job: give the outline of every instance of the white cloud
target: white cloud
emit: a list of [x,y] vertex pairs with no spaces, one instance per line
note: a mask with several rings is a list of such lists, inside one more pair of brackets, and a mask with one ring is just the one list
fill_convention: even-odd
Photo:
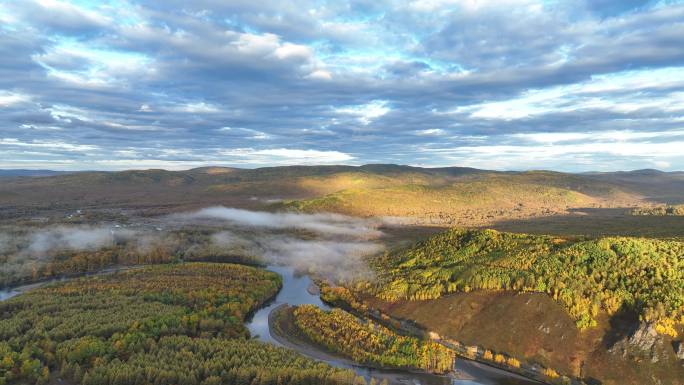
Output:
[[156,73],[156,68],[150,58],[141,54],[108,49],[98,49],[86,44],[69,40],[63,40],[39,53],[33,55],[32,60],[46,69],[49,76],[64,82],[83,87],[111,87],[129,85],[142,79],[152,76]]
[[445,131],[441,129],[423,129],[425,130],[421,130],[415,131],[415,135],[422,136],[440,136],[446,134],[446,131]]
[[60,18],[58,17],[66,18],[70,20],[85,20],[95,25],[99,25],[104,26],[110,23],[110,19],[96,12],[89,10],[83,8],[68,2],[53,0],[37,0],[35,2],[52,13],[55,17]]
[[584,171],[616,170],[616,164],[630,168],[643,168],[647,165],[668,169],[674,164],[681,164],[684,160],[684,138],[665,142],[647,142],[606,140],[584,141],[576,143],[527,143],[499,145],[466,146],[450,148],[445,147],[424,149],[425,153],[430,154],[433,165],[457,165],[490,169],[510,170],[531,169],[546,169]]
[[189,103],[178,105],[170,109],[178,112],[195,113],[213,113],[221,111],[219,107],[215,105],[202,102],[197,102],[193,103]]
[[331,80],[332,78],[332,74],[328,71],[319,69],[312,72],[308,75],[307,74],[307,78],[318,80]]
[[13,105],[22,103],[27,102],[32,99],[27,95],[20,93],[13,92],[0,90],[0,107],[8,107]]
[[15,138],[0,138],[0,146],[35,148],[44,148],[56,151],[77,152],[85,152],[97,150],[100,148],[94,145],[78,144],[73,144],[58,140],[52,141],[47,140],[41,141],[22,141]]
[[[628,71],[610,75],[597,76],[587,81],[576,84],[529,90],[515,98],[501,101],[493,101],[458,107],[449,113],[453,114],[464,114],[473,119],[514,120],[552,114],[591,110],[601,110],[624,114],[650,109],[684,115],[684,92],[679,90],[684,84],[684,67],[653,70]],[[657,91],[669,88],[674,90],[670,92],[649,93],[644,91],[652,90]]]
[[262,34],[262,35],[246,33],[238,34],[238,39],[231,44],[240,52],[250,55],[256,55],[265,56],[273,53],[280,47],[280,40],[277,35],[270,33]]
[[261,165],[260,164],[292,165],[297,164],[331,164],[347,162],[355,159],[351,155],[337,151],[324,151],[308,149],[307,150],[282,148],[272,149],[260,149],[245,148],[241,149],[224,150],[219,152],[219,155],[229,157],[229,163]]
[[368,125],[374,120],[386,114],[391,111],[391,108],[387,106],[387,101],[381,100],[375,100],[366,104],[333,109],[336,113],[340,114],[356,116],[359,121],[364,125]]
[[289,43],[286,43],[279,47],[275,50],[274,54],[278,59],[285,60],[293,59],[305,61],[311,59],[312,55],[313,55],[311,49],[307,46]]
[[642,139],[657,139],[666,140],[673,137],[680,137],[684,138],[684,129],[677,129],[666,131],[642,131],[616,130],[592,132],[558,132],[528,133],[512,134],[511,137],[539,143],[550,144],[567,142],[586,141],[612,141],[619,142],[632,141]]

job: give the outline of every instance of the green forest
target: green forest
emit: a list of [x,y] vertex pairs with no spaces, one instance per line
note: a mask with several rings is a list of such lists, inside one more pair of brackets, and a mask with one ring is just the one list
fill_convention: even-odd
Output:
[[454,353],[445,347],[429,340],[421,340],[414,337],[402,336],[381,325],[368,320],[361,320],[346,311],[339,309],[324,311],[314,305],[304,305],[295,308],[292,312],[295,325],[310,340],[325,347],[331,351],[341,354],[357,362],[380,367],[405,368],[411,368],[440,373],[449,371],[453,368]]
[[248,315],[278,292],[282,280],[277,274],[256,268],[231,264],[185,263],[147,267],[119,273],[79,279],[40,288],[0,303],[0,384],[26,383],[44,384],[56,376],[83,385],[194,384],[351,384],[364,382],[350,371],[338,369],[305,358],[290,351],[249,339],[249,334],[243,323]]
[[612,315],[622,308],[636,311],[644,322],[656,322],[656,329],[661,333],[677,335],[676,328],[684,323],[684,242],[622,237],[591,239],[571,239],[556,237],[506,233],[489,230],[470,230],[452,229],[429,238],[406,249],[385,254],[372,261],[380,279],[370,290],[377,296],[389,301],[434,299],[449,293],[482,289],[545,292],[562,304],[576,321],[578,328],[595,326],[597,313],[602,310]]

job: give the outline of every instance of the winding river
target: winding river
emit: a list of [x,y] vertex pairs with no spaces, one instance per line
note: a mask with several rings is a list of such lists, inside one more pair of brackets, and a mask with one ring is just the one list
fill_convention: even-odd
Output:
[[[390,384],[407,385],[533,385],[538,383],[512,373],[501,370],[472,361],[457,359],[453,372],[448,376],[442,376],[425,373],[420,373],[397,370],[380,370],[358,365],[348,360],[330,354],[315,347],[298,345],[279,338],[272,333],[269,327],[269,315],[276,308],[285,304],[292,305],[312,304],[328,310],[329,306],[323,303],[318,295],[312,294],[309,289],[314,286],[312,280],[306,275],[296,275],[293,268],[282,266],[267,266],[268,270],[278,273],[283,277],[283,287],[272,302],[267,306],[258,310],[246,325],[253,336],[264,342],[292,349],[304,355],[340,368],[352,369],[358,374],[368,379],[373,377],[379,380],[387,379]],[[74,279],[72,278],[59,278],[52,280],[0,290],[0,301],[6,300],[27,291],[53,282]],[[96,275],[131,269],[129,267],[108,269],[95,273],[90,273],[85,275]]]
[[304,355],[327,363],[334,366],[354,370],[357,374],[368,378],[373,377],[380,380],[387,379],[390,384],[433,385],[530,385],[539,383],[506,371],[501,370],[473,361],[457,359],[453,373],[449,376],[442,376],[425,373],[418,373],[396,370],[380,370],[357,365],[352,362],[330,354],[311,346],[303,346],[292,343],[277,337],[269,329],[269,315],[276,308],[285,304],[292,305],[312,304],[327,310],[330,307],[323,303],[318,295],[312,294],[309,289],[313,284],[308,275],[296,275],[293,268],[282,266],[268,266],[267,269],[281,275],[283,279],[283,287],[274,300],[267,306],[257,311],[247,325],[251,334],[262,341],[295,350]]

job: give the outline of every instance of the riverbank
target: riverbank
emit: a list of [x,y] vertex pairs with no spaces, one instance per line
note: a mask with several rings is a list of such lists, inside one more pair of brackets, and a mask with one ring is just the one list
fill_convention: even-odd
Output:
[[[517,378],[515,374],[460,359],[456,362],[455,371],[448,376],[443,376],[402,370],[382,369],[363,366],[342,357],[324,352],[319,348],[295,339],[287,338],[287,333],[274,333],[272,326],[272,313],[285,305],[313,304],[327,310],[329,306],[322,302],[312,281],[307,275],[296,275],[292,268],[281,266],[267,266],[267,269],[280,274],[282,278],[282,287],[276,295],[264,301],[261,308],[254,313],[252,319],[246,323],[251,335],[261,341],[285,347],[306,356],[336,367],[350,369],[368,379],[373,377],[378,380],[387,379],[389,384],[452,385],[529,385],[537,383]],[[51,283],[65,281],[82,277],[106,274],[146,267],[142,265],[135,265],[107,269],[71,277],[51,280],[13,288],[9,292],[7,299],[31,290]]]
[[313,343],[296,330],[288,312],[291,307],[286,304],[281,304],[270,311],[268,318],[271,337],[283,346],[296,351],[308,357],[325,362],[338,367],[353,369],[359,374],[363,375],[368,380],[372,377],[379,381],[386,380],[390,384],[415,384],[417,379],[421,385],[440,385],[453,384],[452,380],[474,380],[475,378],[466,374],[461,378],[456,378],[452,375],[439,375],[417,370],[386,368],[365,364],[359,364],[345,357],[326,350]]
[[79,273],[68,274],[57,277],[48,278],[40,280],[36,280],[29,283],[22,284],[0,289],[0,301],[3,301],[37,288],[54,283],[67,281],[85,277],[89,277],[107,274],[111,274],[126,271],[143,268],[151,265],[130,265],[126,266],[111,267],[96,271],[91,271]]
[[418,370],[385,368],[365,364],[361,365],[345,357],[322,348],[309,340],[295,327],[290,314],[286,311],[290,308],[284,303],[271,310],[269,317],[269,323],[272,338],[283,346],[299,352],[309,357],[346,368],[351,368],[368,378],[373,377],[378,380],[387,379],[390,384],[414,384],[417,379],[422,384],[505,385],[532,385],[541,383],[511,372],[474,361],[460,358],[456,360],[453,370],[449,374],[439,375]]

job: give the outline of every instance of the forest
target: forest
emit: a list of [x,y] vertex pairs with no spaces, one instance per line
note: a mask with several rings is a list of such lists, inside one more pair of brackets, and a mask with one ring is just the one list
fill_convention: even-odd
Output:
[[303,305],[295,308],[292,312],[295,325],[308,339],[332,351],[350,358],[356,362],[381,367],[422,369],[429,372],[443,373],[451,370],[453,366],[454,353],[445,347],[432,341],[400,335],[381,325],[368,320],[362,320],[341,309],[333,309],[329,311],[325,311],[313,305]]
[[193,229],[189,228],[151,234],[143,233],[134,239],[113,236],[109,243],[93,250],[89,249],[78,250],[67,248],[57,248],[33,255],[26,251],[32,233],[42,230],[37,228],[13,228],[6,231],[8,235],[5,245],[0,245],[0,288],[64,276],[69,276],[98,271],[110,267],[167,263],[183,261],[227,262],[246,264],[258,264],[259,260],[240,248],[217,247],[212,241],[212,235],[215,231],[197,228]]
[[676,205],[672,206],[666,206],[646,207],[642,207],[636,208],[631,211],[632,215],[643,216],[684,216],[684,205]]
[[434,299],[449,293],[476,290],[508,290],[542,292],[548,294],[564,306],[580,328],[596,326],[596,315],[602,310],[614,315],[620,309],[628,309],[638,313],[642,321],[655,323],[657,332],[676,336],[678,327],[684,324],[684,243],[675,241],[620,237],[589,239],[578,239],[497,232],[493,230],[470,230],[452,229],[434,236],[403,250],[387,253],[372,260],[379,279],[369,291],[389,301]]
[[53,378],[62,378],[81,385],[178,384],[188,385],[232,383],[243,384],[352,384],[365,382],[353,373],[310,360],[288,350],[251,340],[243,322],[250,313],[276,294],[281,285],[281,279],[277,274],[256,268],[231,264],[183,263],[146,267],[124,272],[79,279],[40,288],[0,303],[0,384],[28,383],[45,384]]

